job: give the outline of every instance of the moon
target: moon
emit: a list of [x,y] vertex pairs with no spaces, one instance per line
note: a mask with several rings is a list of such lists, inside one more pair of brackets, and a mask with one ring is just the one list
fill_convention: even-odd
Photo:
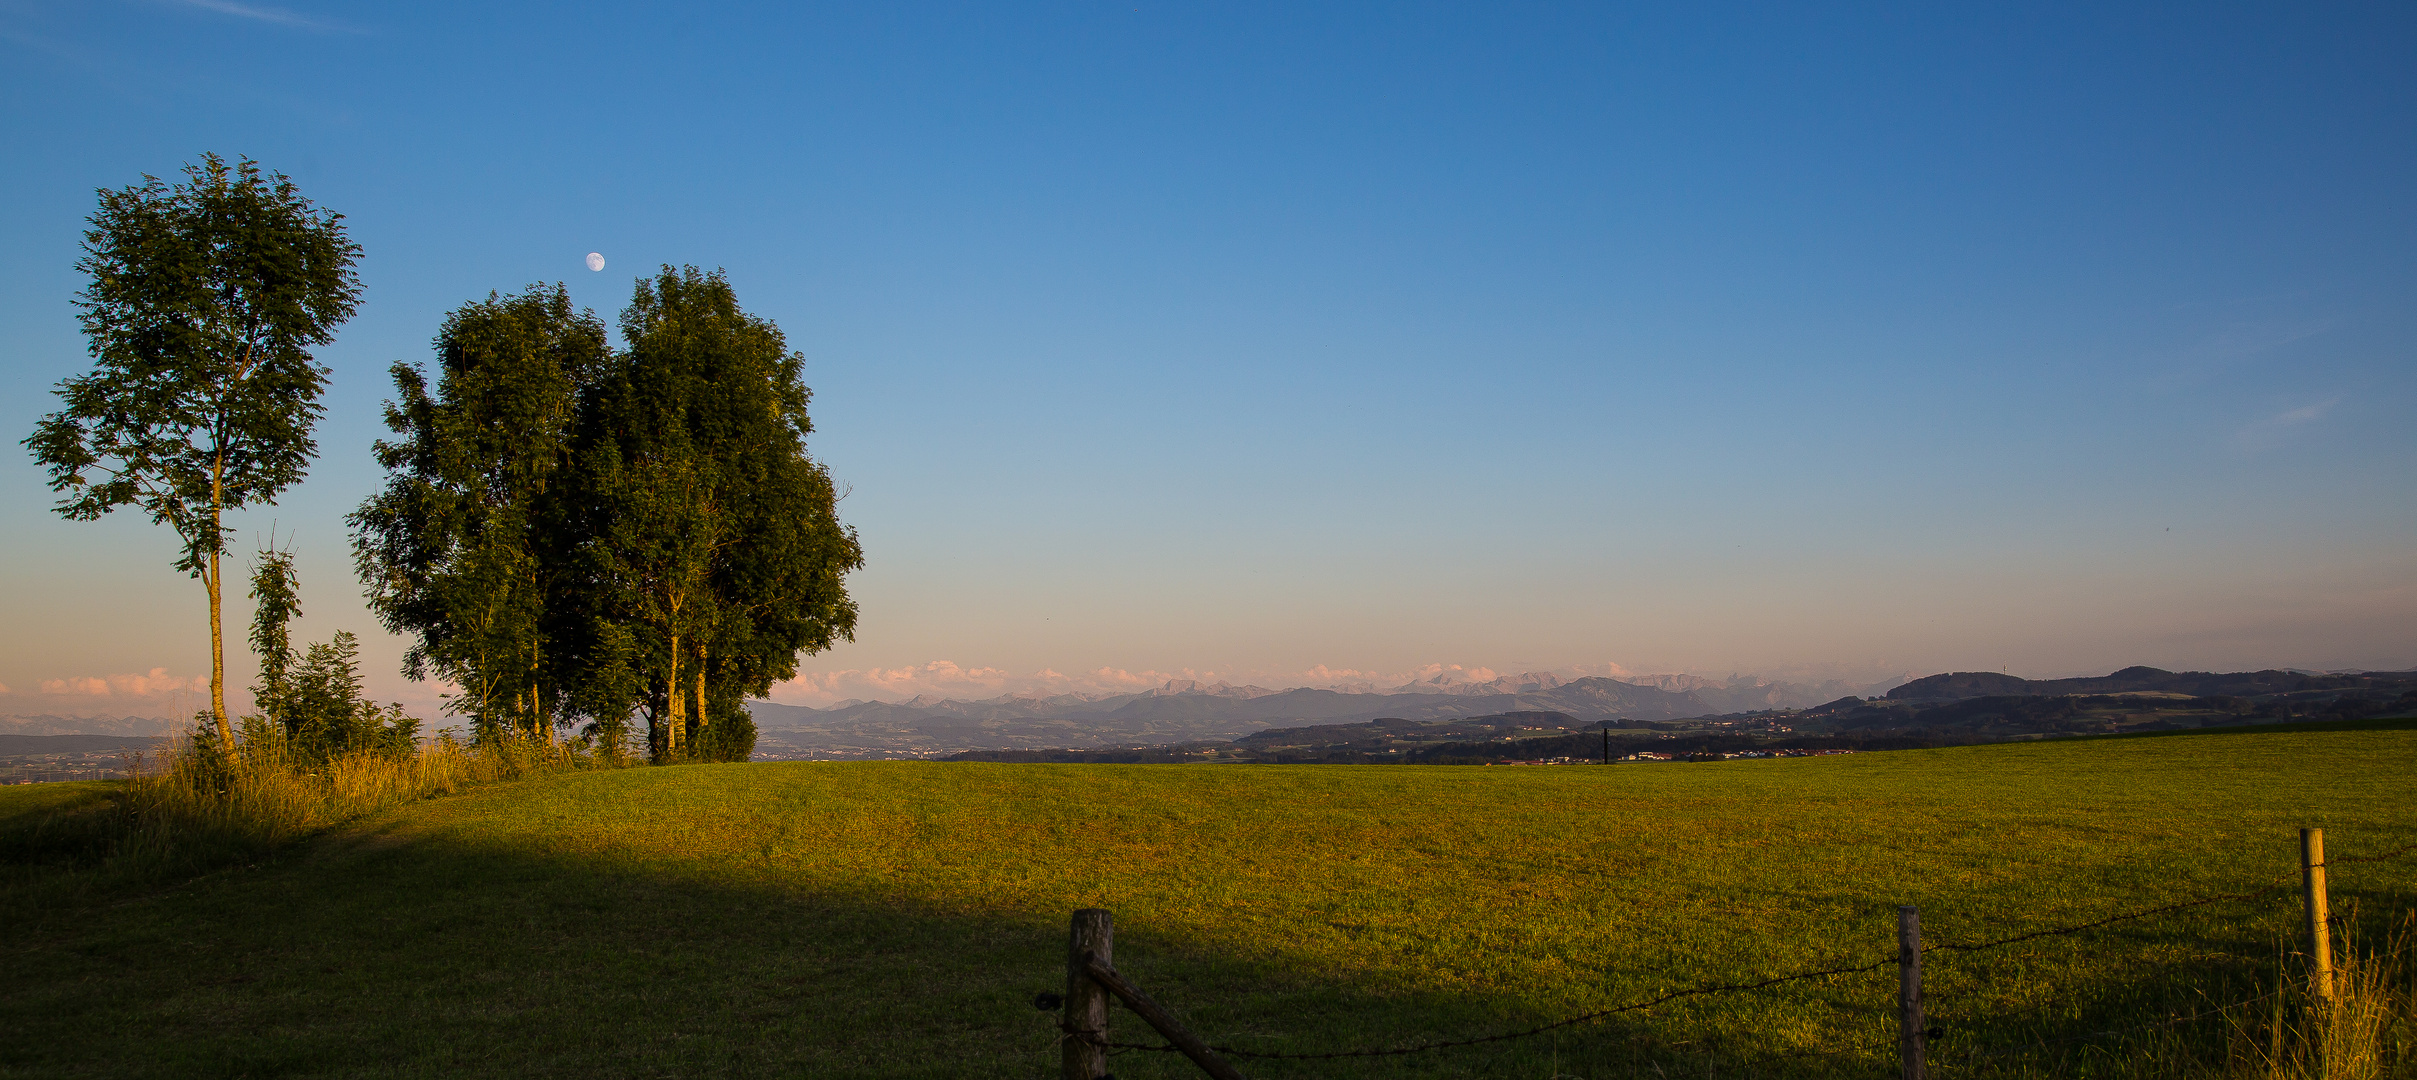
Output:
[[601,272],[605,267],[606,261],[600,253],[590,252],[585,256],[585,263],[588,269],[593,272]]

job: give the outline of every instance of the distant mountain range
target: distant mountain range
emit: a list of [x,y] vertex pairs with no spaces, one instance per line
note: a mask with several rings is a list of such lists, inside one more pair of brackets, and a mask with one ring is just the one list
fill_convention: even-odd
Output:
[[1657,720],[1766,709],[1810,706],[1843,694],[1879,692],[1890,683],[1858,688],[1839,681],[1805,684],[1738,678],[1722,681],[1684,674],[1627,680],[1599,677],[1568,679],[1537,671],[1480,682],[1424,681],[1386,689],[1281,689],[1179,680],[1139,693],[1115,695],[1006,696],[976,701],[920,697],[901,703],[854,701],[823,709],[755,701],[748,706],[759,727],[759,757],[878,756],[978,750],[1059,749],[1231,739],[1269,728],[1390,718],[1436,720],[1527,711],[1560,712],[1587,722],[1612,719]]
[[2239,673],[2175,672],[2137,665],[2106,676],[2052,680],[2030,680],[1992,672],[1946,673],[1909,681],[1888,691],[1885,698],[1898,702],[1941,702],[1983,697],[2013,697],[2163,693],[2201,697],[2218,696],[2245,697],[2394,686],[2417,680],[2417,671],[2389,672],[2315,672],[2275,669]]
[[0,735],[44,736],[49,735],[101,735],[144,738],[180,733],[191,725],[189,720],[182,723],[167,718],[130,716],[113,717],[102,715],[78,717],[47,714],[17,714],[0,716]]
[[0,733],[0,761],[41,755],[64,756],[108,754],[150,750],[159,746],[163,736],[138,737],[76,734],[54,735],[33,735]]
[[[1799,709],[1805,722],[1827,719],[1850,726],[1893,726],[1949,703],[1998,698],[2158,695],[2199,698],[2281,699],[2373,696],[2417,686],[2417,672],[2318,672],[2287,670],[2217,673],[2130,667],[2099,677],[2034,681],[1995,672],[1954,672],[1860,687],[1835,680],[1799,683],[1740,677],[1723,680],[1691,675],[1567,678],[1535,671],[1475,683],[1440,678],[1379,689],[1366,686],[1287,689],[1175,680],[1142,692],[1106,695],[1011,695],[981,700],[920,697],[905,702],[849,701],[824,709],[754,701],[748,706],[759,727],[758,759],[825,757],[926,757],[966,751],[1069,750],[1235,740],[1266,730],[1392,719],[1427,722],[1521,713],[1557,713],[1586,726],[1609,720],[1656,722]],[[160,717],[0,715],[0,735],[96,735],[150,738],[182,731],[181,724]]]
[[759,729],[758,758],[934,756],[971,751],[1071,751],[1223,741],[1243,742],[1258,731],[1390,720],[1433,722],[1526,713],[1556,713],[1585,728],[1602,721],[1663,722],[1795,709],[1792,722],[1857,729],[1954,722],[2040,711],[2029,707],[1946,705],[2029,698],[2102,698],[2123,695],[2200,699],[2212,709],[2228,698],[2266,702],[2256,708],[2222,705],[2229,712],[2297,714],[2341,696],[2389,698],[2417,685],[2417,673],[2271,670],[2235,673],[2181,672],[2134,666],[2100,677],[2034,681],[1990,672],[1951,672],[1903,682],[1854,687],[1840,682],[1790,683],[1748,678],[1717,680],[1690,675],[1563,679],[1549,673],[1528,673],[1482,682],[1428,681],[1389,688],[1289,689],[1176,681],[1139,693],[1112,695],[1008,696],[976,701],[924,697],[901,703],[849,702],[826,709],[752,702]]

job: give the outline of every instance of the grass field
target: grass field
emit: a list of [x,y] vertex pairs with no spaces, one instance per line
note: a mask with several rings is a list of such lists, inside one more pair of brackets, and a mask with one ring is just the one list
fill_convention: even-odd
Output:
[[[1930,942],[1976,941],[2296,877],[2296,828],[2323,826],[2336,859],[2417,842],[2417,730],[2354,730],[2005,745],[1819,759],[1547,768],[796,763],[592,771],[489,786],[400,808],[265,860],[173,885],[67,894],[0,931],[0,1076],[1056,1076],[1055,1018],[1030,1004],[1035,992],[1062,988],[1065,920],[1079,906],[1116,912],[1118,966],[1216,1043],[1272,1051],[1356,1050],[1514,1028],[1683,988],[1891,958],[1896,905],[1919,903]],[[1981,953],[1932,955],[1929,978],[1940,1074],[2129,1075],[2139,1047],[2083,1037],[2025,1056],[1979,1057],[1991,1047],[2076,1036],[2255,994],[2271,982],[2298,903],[2288,892],[2262,905],[2227,904]],[[1701,998],[1506,1044],[1355,1062],[1240,1061],[1250,1076],[1880,1076],[1892,1068],[1894,973],[1890,970]],[[2417,859],[2335,869],[2334,901],[2374,923],[2417,904]],[[98,784],[0,790],[0,821],[107,794]],[[1169,1054],[1129,1053],[1114,1059],[1121,1080],[1198,1074]],[[1139,1019],[1117,1012],[1116,1037],[1145,1039]]]

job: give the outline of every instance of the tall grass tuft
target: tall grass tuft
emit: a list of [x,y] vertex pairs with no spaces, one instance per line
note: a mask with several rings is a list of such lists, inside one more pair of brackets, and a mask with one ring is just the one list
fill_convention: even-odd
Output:
[[2412,910],[2387,931],[2380,947],[2363,946],[2355,917],[2343,919],[2330,1004],[2317,994],[2312,972],[2283,980],[2280,991],[2257,1008],[2232,1015],[2224,1063],[2206,1073],[2230,1080],[2382,1080],[2417,1075],[2417,965],[2417,910]]
[[2225,1003],[2213,1006],[2176,999],[2177,1020],[2150,1022],[2103,1042],[2089,1041],[2087,1051],[2069,1051],[2021,1062],[1985,1060],[1970,1065],[1973,1075],[2035,1077],[2099,1076],[2168,1080],[2400,1080],[2417,1076],[2417,910],[2407,911],[2396,923],[2374,929],[2382,944],[2369,946],[2354,909],[2344,909],[2337,928],[2333,999],[2328,1005],[2315,991],[2312,967],[2304,955],[2279,942],[2269,971],[2244,988],[2213,972],[2189,996]]
[[466,744],[446,736],[405,749],[363,749],[322,757],[299,752],[274,724],[249,723],[239,746],[227,748],[203,731],[154,756],[130,760],[129,779],[94,797],[12,823],[0,834],[0,861],[9,864],[5,907],[54,901],[99,884],[184,877],[254,860],[317,833],[404,803],[454,792],[471,785],[607,764],[600,756],[576,744],[549,745],[526,736]]

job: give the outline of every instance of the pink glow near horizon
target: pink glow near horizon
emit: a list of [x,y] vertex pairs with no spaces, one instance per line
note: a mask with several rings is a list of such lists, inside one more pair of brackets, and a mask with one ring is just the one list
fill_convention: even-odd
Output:
[[[1315,688],[1320,689],[1387,690],[1415,683],[1481,683],[1534,670],[1504,671],[1488,666],[1431,662],[1405,670],[1387,671],[1332,667],[1322,664],[1295,671],[1166,670],[1105,667],[1070,675],[1045,667],[1020,676],[998,667],[965,666],[946,659],[915,666],[858,668],[806,673],[774,686],[768,698],[779,703],[822,706],[848,699],[902,701],[920,697],[976,699],[1004,696],[1099,695],[1137,692],[1187,681],[1208,684],[1256,685],[1271,689]],[[1617,663],[1603,662],[1555,668],[1550,673],[1566,679],[1596,676],[1626,677],[1634,673]]]

